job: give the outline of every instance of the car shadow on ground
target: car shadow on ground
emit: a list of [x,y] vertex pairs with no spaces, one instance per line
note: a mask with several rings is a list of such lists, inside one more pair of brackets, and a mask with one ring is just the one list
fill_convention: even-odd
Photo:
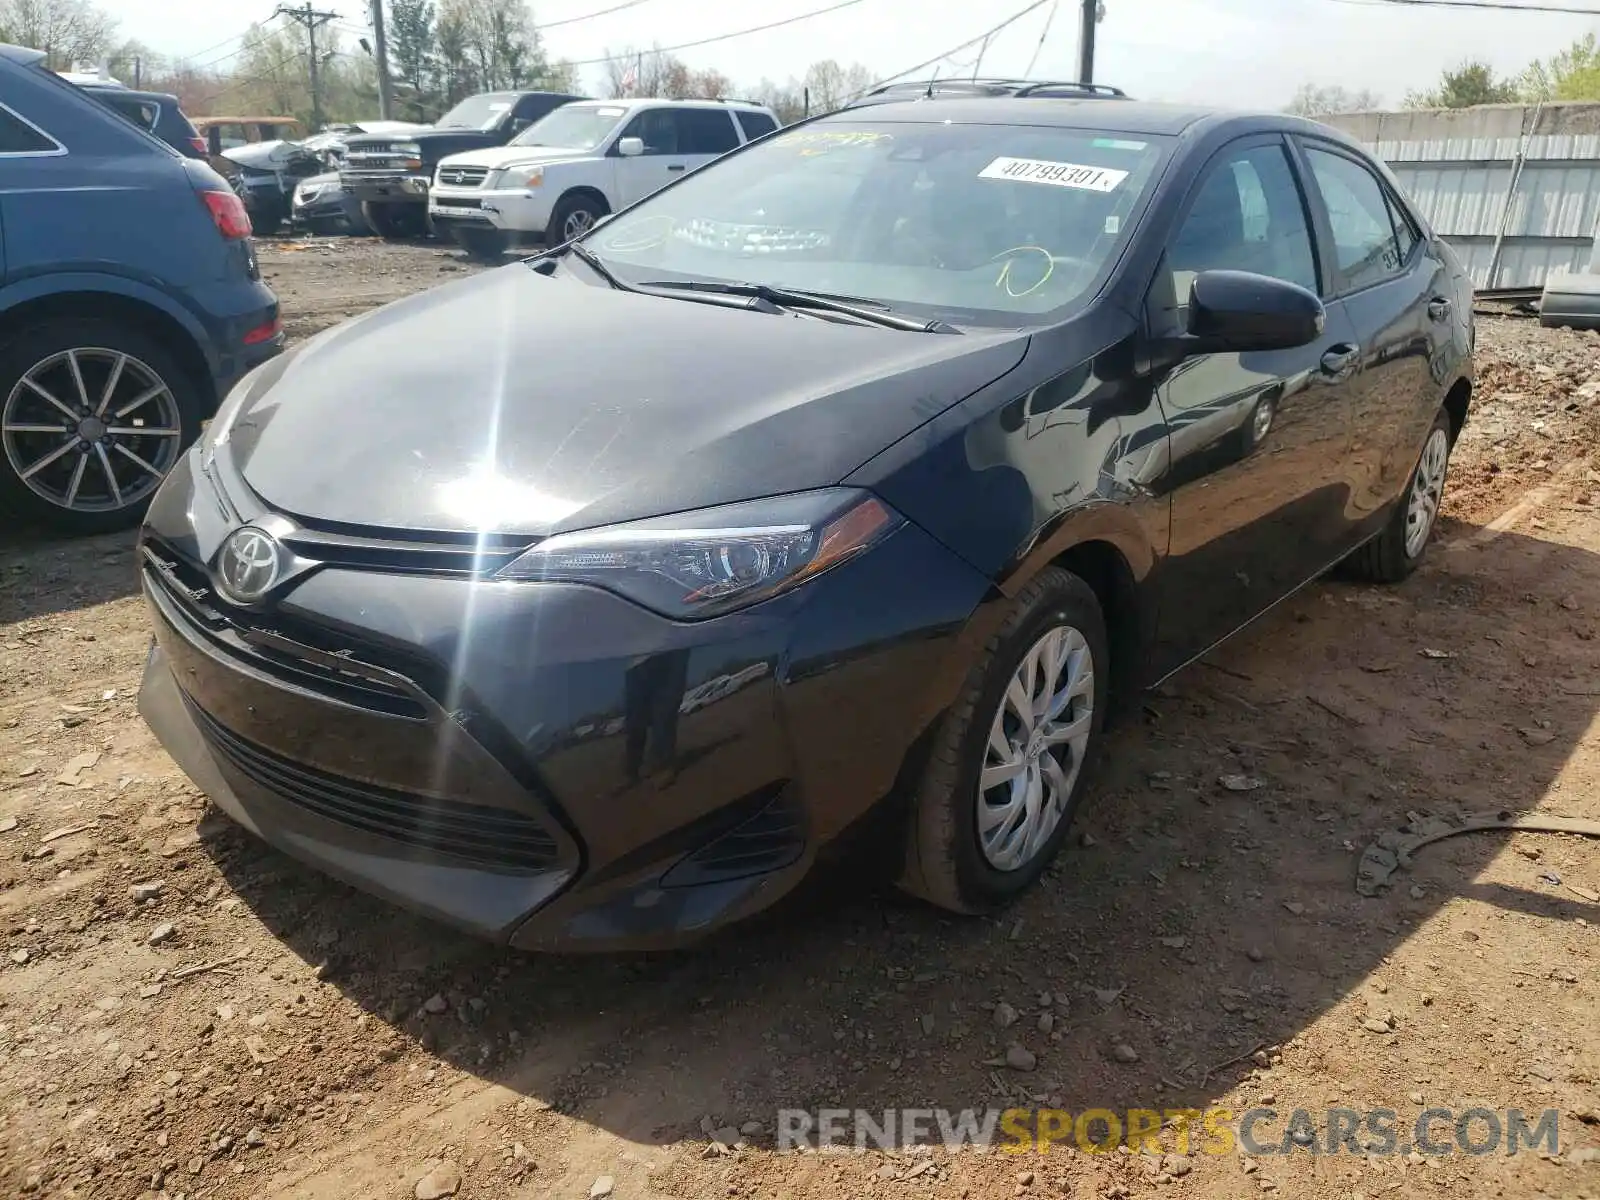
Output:
[[12,521],[0,528],[0,625],[39,620],[71,613],[137,593],[139,587],[134,530],[71,540],[44,528]]
[[[1051,1102],[1072,1110],[1205,1107],[1335,1008],[1344,1029],[1410,1061],[1449,1061],[1449,1033],[1491,1019],[1475,1008],[1478,938],[1447,912],[1461,896],[1555,921],[1600,921],[1600,910],[1518,855],[1509,881],[1483,881],[1507,835],[1475,833],[1428,846],[1379,898],[1362,898],[1353,887],[1360,850],[1412,814],[1538,809],[1596,716],[1600,653],[1593,608],[1574,607],[1572,597],[1600,595],[1600,555],[1515,533],[1474,545],[1475,526],[1452,523],[1420,575],[1394,590],[1327,581],[1310,587],[1158,691],[1111,737],[1085,814],[1042,886],[997,919],[957,919],[893,895],[853,870],[823,873],[767,916],[686,952],[646,956],[541,958],[474,943],[331,883],[219,821],[205,843],[238,894],[280,939],[363,1009],[455,1067],[638,1143],[699,1136],[705,1115],[724,1125],[762,1122],[751,1142],[771,1142],[778,1108],[972,1108]],[[1455,943],[1381,996],[1361,987],[1427,921]],[[1348,1096],[1353,1107],[1402,1100],[1396,1096]],[[1549,811],[1577,812],[1557,791]]]

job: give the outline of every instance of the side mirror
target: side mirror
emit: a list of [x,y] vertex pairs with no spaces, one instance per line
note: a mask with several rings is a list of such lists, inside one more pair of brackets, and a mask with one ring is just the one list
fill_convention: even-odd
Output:
[[1233,270],[1200,271],[1191,282],[1185,354],[1263,351],[1286,349],[1306,345],[1316,340],[1324,330],[1327,313],[1317,295],[1298,285],[1268,276]]
[[519,133],[533,123],[530,119],[522,117],[515,117],[509,123],[509,129],[514,134]]
[[643,139],[638,137],[622,137],[617,143],[617,151],[620,156],[628,157],[639,156],[645,152],[645,145]]

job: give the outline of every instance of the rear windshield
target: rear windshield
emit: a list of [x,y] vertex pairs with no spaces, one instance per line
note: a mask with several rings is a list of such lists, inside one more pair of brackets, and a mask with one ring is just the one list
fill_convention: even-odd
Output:
[[1121,252],[1150,184],[1168,154],[1168,139],[1051,127],[840,121],[800,126],[730,155],[626,210],[586,240],[626,281],[693,280],[751,283],[875,299],[897,308],[978,324],[1024,325],[1084,298]]

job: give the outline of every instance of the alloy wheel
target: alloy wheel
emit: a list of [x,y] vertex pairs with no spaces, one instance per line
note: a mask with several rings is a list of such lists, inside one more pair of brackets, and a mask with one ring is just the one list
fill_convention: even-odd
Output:
[[569,241],[588,231],[594,224],[596,219],[595,214],[585,209],[579,208],[568,214],[563,224],[562,232],[563,240]]
[[1415,473],[1407,505],[1404,546],[1407,558],[1417,558],[1426,544],[1440,507],[1448,462],[1449,448],[1447,433],[1441,428],[1434,428],[1426,442]]
[[9,466],[33,493],[61,508],[79,512],[112,512],[139,503],[152,493],[177,460],[182,447],[182,424],[176,397],[164,379],[147,364],[127,353],[103,347],[81,347],[53,353],[26,370],[7,396],[0,417],[0,436]]
[[1082,768],[1093,724],[1095,687],[1093,653],[1080,630],[1059,624],[1042,635],[1023,657],[1012,676],[992,722],[978,787],[977,823],[981,850],[989,865],[1002,872],[1024,868],[1040,853],[1060,824]]

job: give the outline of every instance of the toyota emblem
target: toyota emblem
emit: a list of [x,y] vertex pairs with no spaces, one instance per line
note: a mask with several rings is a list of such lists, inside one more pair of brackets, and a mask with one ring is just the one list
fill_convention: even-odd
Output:
[[217,559],[218,586],[226,598],[245,605],[256,603],[277,583],[280,575],[282,555],[280,545],[271,534],[255,526],[246,525],[234,531],[225,541]]

